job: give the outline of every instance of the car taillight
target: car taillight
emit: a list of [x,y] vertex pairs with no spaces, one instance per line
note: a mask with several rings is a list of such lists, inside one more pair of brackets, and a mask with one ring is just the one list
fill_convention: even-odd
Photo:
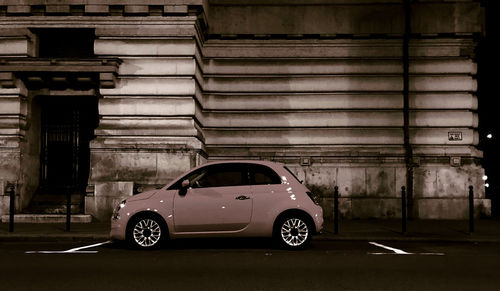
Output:
[[306,193],[309,197],[315,204],[319,205],[319,197],[308,191]]

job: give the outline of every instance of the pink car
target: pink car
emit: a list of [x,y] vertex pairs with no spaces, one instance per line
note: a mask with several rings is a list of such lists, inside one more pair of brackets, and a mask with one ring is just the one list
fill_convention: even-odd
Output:
[[141,193],[123,201],[118,205],[112,215],[111,238],[119,240],[126,240],[134,247],[148,249],[156,247],[168,239],[192,237],[273,237],[281,247],[291,249],[300,249],[308,246],[312,235],[317,233],[322,229],[323,219],[323,210],[317,203],[311,193],[294,175],[291,171],[282,164],[264,161],[227,161],[206,164],[193,169],[162,188],[158,190]]

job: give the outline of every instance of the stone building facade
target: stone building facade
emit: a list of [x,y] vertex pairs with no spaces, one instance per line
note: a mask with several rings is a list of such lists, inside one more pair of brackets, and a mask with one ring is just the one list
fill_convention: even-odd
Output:
[[[484,196],[482,154],[478,149],[477,83],[474,51],[482,32],[482,7],[478,1],[413,1],[406,7],[403,0],[18,0],[0,0],[0,187],[0,214],[8,213],[7,186],[16,186],[18,212],[27,211],[32,203],[72,191],[78,211],[106,221],[115,204],[134,193],[165,184],[186,170],[205,162],[224,159],[263,159],[284,162],[315,192],[321,195],[327,219],[331,217],[333,186],[339,185],[342,216],[349,218],[397,218],[401,214],[400,187],[412,183],[410,212],[415,218],[466,218],[468,185],[474,186],[476,215],[489,215],[490,203]],[[407,48],[409,67],[405,72],[405,39],[410,40]],[[405,96],[408,100],[407,123],[405,127]]]

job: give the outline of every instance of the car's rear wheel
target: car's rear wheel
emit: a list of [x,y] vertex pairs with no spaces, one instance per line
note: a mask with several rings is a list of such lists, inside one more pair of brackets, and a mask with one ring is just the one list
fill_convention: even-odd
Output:
[[274,237],[280,247],[293,250],[296,249],[303,249],[307,247],[310,243],[312,233],[312,229],[310,225],[307,220],[301,215],[289,215],[283,217],[278,220],[275,228]]
[[158,248],[165,239],[167,237],[166,228],[160,218],[153,216],[143,215],[133,219],[132,220],[129,225],[128,229],[127,238],[130,245],[135,248],[142,249],[151,249]]

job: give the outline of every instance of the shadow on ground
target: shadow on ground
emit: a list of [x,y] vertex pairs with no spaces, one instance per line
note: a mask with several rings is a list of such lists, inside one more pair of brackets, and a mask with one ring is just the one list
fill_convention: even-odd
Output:
[[[206,238],[186,239],[176,239],[165,242],[159,249],[184,250],[214,250],[242,249],[261,249],[265,250],[270,249],[279,249],[270,238]],[[131,247],[124,241],[115,241],[102,247],[117,249],[128,249],[132,250],[135,249]]]

